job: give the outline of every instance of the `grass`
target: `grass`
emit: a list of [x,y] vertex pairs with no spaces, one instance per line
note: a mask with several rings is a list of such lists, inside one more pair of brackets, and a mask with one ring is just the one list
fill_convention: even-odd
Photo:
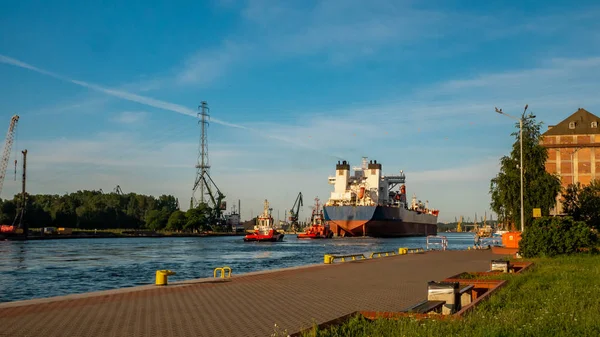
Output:
[[582,254],[555,258],[531,259],[536,264],[522,274],[500,274],[493,278],[510,280],[507,285],[478,306],[462,320],[441,321],[437,320],[420,320],[405,318],[396,321],[382,319],[371,322],[358,315],[343,325],[321,330],[314,328],[302,336],[469,336],[600,336],[600,255]]

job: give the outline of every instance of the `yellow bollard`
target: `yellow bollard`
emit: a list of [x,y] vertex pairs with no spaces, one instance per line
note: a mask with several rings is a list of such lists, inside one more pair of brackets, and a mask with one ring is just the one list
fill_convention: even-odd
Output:
[[330,254],[325,254],[324,257],[324,262],[325,264],[329,264],[333,263],[333,256],[329,255]]
[[[214,269],[214,278],[218,277],[217,276],[217,272],[219,271],[221,272],[220,277],[220,278],[224,279],[225,278],[230,278],[232,269],[230,267],[226,266],[222,267],[219,267]],[[225,273],[228,272],[228,274]]]
[[168,285],[168,276],[175,275],[176,273],[172,271],[168,270],[157,270],[156,273],[156,278],[155,285]]
[[[230,267],[226,266],[225,267],[224,265],[223,270],[222,278],[230,278],[231,276],[232,269]],[[226,270],[228,272],[227,277],[225,274]]]
[[408,248],[399,248],[398,250],[398,254],[403,255],[408,253]]

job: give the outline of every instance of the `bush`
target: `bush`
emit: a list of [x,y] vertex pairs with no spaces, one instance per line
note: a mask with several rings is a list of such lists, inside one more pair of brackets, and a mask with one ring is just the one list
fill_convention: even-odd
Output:
[[519,253],[526,258],[545,256],[550,257],[563,254],[571,254],[576,252],[583,248],[593,250],[598,242],[598,236],[585,222],[579,221],[575,221],[570,217],[544,217],[535,220],[532,224],[526,228],[519,243]]

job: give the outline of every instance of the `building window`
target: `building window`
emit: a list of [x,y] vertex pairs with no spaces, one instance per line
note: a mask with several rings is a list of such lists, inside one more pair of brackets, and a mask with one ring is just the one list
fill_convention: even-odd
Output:
[[591,121],[591,127],[593,128],[597,128],[597,121],[593,121],[592,123]]
[[569,125],[569,129],[574,129],[575,127],[575,122],[570,122]]

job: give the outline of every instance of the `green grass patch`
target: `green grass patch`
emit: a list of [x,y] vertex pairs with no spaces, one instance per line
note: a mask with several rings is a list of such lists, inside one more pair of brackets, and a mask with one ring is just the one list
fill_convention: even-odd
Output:
[[465,336],[600,336],[600,256],[596,255],[583,254],[553,258],[531,259],[535,264],[522,274],[507,274],[495,275],[495,279],[505,279],[509,281],[504,287],[478,306],[462,320],[418,320],[411,318],[403,318],[395,321],[382,319],[370,321],[358,316],[343,325],[322,330],[314,329],[302,336]]

